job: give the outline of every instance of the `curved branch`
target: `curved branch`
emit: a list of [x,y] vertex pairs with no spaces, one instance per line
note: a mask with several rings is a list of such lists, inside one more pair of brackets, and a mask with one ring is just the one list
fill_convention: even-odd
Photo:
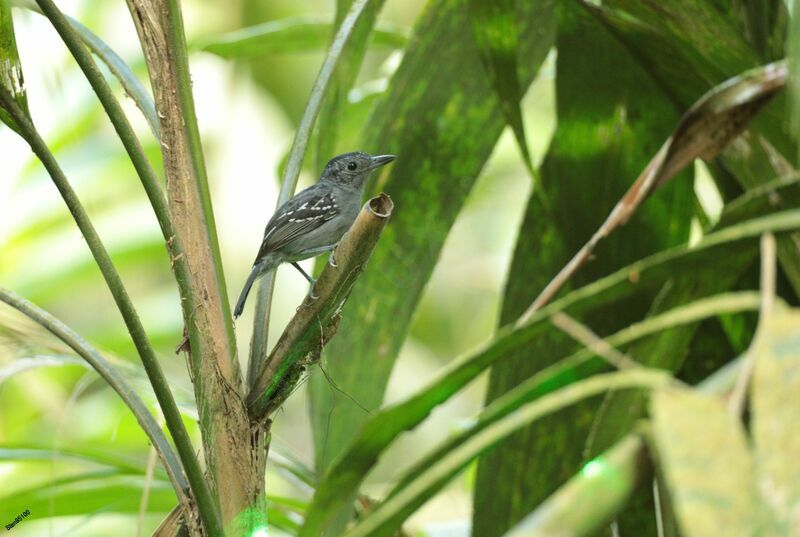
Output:
[[163,413],[169,430],[173,438],[204,523],[212,535],[222,535],[221,524],[213,501],[179,411],[167,381],[137,313],[109,255],[75,192],[54,157],[34,126],[18,106],[6,89],[0,86],[0,104],[18,124],[22,136],[47,170],[79,228],[109,288],[139,355]]
[[355,283],[370,256],[393,209],[393,204],[389,195],[383,194],[368,201],[349,230],[343,237],[331,256],[335,264],[329,261],[312,290],[315,296],[307,296],[289,323],[267,359],[256,373],[253,386],[248,397],[248,409],[252,420],[259,421],[268,417],[269,413],[279,407],[291,392],[305,366],[317,360],[322,348],[333,335],[338,324],[339,314]]
[[43,309],[11,291],[0,287],[0,300],[15,309],[46,329],[72,349],[90,365],[117,393],[134,415],[159,455],[176,492],[183,503],[185,503],[188,484],[179,460],[163,432],[139,396],[116,369],[95,348],[72,329]]

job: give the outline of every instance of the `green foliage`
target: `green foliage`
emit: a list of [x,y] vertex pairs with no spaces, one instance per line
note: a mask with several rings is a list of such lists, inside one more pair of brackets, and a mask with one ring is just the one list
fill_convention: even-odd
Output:
[[[384,7],[384,0],[336,0],[336,15],[320,17],[314,4],[242,1],[225,13],[215,4],[192,3],[188,41],[178,0],[130,3],[147,56],[127,59],[110,48],[108,4],[65,18],[50,0],[37,1],[74,55],[128,151],[121,151],[93,101],[82,97],[40,133],[31,121],[14,30],[27,32],[27,20],[0,0],[0,119],[28,143],[67,203],[70,212],[60,210],[38,162],[23,162],[7,193],[20,220],[0,229],[0,277],[28,300],[1,287],[0,368],[0,516],[30,510],[34,519],[65,519],[79,535],[85,522],[108,512],[135,521],[146,494],[148,524],[191,503],[187,533],[198,534],[201,518],[209,534],[243,534],[230,521],[268,518],[270,534],[366,537],[429,533],[411,516],[452,486],[472,502],[472,536],[599,535],[613,522],[622,535],[714,535],[785,534],[800,524],[797,415],[800,339],[800,232],[798,37],[800,2],[690,0],[676,4],[655,1],[423,0]],[[222,262],[239,263],[231,198],[241,172],[219,148],[249,142],[244,128],[218,134],[210,102],[234,112],[240,85],[250,93],[247,112],[269,126],[270,155],[283,154],[287,123],[297,122],[294,141],[280,168],[280,204],[336,153],[356,149],[399,156],[367,189],[389,194],[396,208],[368,264],[362,258],[347,280],[354,285],[348,303],[338,304],[311,347],[324,347],[322,365],[309,381],[310,429],[299,436],[298,396],[261,420],[237,419],[244,402],[261,394],[270,411],[284,403],[319,356],[298,345],[286,350],[294,365],[270,378],[283,398],[248,391],[266,357],[273,279],[265,279],[258,300],[247,379],[214,377],[214,365],[244,361],[232,351],[251,331],[230,321],[227,302],[205,310],[208,293],[226,296]],[[423,297],[447,315],[472,306],[466,297],[437,293],[443,282],[431,277],[436,267],[448,278],[461,278],[499,303],[497,326],[479,347],[453,359],[452,343],[479,339],[467,332],[409,334],[412,322],[425,322]],[[183,250],[174,211],[185,200],[161,181],[184,181],[169,168],[173,149],[159,138],[163,135],[182,144],[188,192],[197,201],[198,242]],[[472,419],[433,442],[419,431],[461,405],[472,383],[488,372],[486,400]],[[39,69],[60,83],[36,85],[34,111],[51,112],[73,93],[74,70],[55,61]],[[488,228],[513,213],[515,237],[464,238],[460,225],[479,214]],[[414,386],[399,397],[386,391],[402,347],[414,360]],[[485,276],[506,261],[487,259],[483,241],[501,242],[511,257],[501,291]],[[533,160],[526,138],[542,141],[542,117],[553,109],[558,123],[542,163]],[[174,110],[144,88],[144,65],[153,81],[174,83]],[[172,357],[185,323],[194,365],[188,378],[181,359]],[[208,252],[208,274],[192,273],[185,264],[194,247]],[[217,340],[197,328],[197,312],[216,320]],[[153,41],[168,49],[164,71],[154,69]],[[112,304],[98,276],[105,277],[125,322],[105,310]],[[248,468],[238,476],[219,471],[219,459]],[[120,87],[141,111],[120,104],[111,89]],[[215,87],[211,74],[228,73],[236,84]],[[131,162],[145,185],[147,201],[131,180]],[[508,185],[502,206],[480,207]],[[292,304],[278,290],[275,307],[294,312]],[[539,101],[552,81],[556,99]],[[139,217],[148,200],[157,217]],[[237,449],[216,452],[222,438]],[[297,438],[314,438],[310,447],[296,446]],[[192,401],[191,384],[204,387]],[[262,167],[260,153],[247,166]],[[197,453],[208,454],[201,472]]]

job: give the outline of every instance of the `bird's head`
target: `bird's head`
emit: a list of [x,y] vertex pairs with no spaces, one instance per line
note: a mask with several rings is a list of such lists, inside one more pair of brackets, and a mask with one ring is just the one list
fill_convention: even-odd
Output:
[[394,155],[384,155],[372,156],[363,152],[352,152],[340,155],[333,158],[327,163],[321,177],[321,180],[330,181],[342,185],[347,185],[359,188],[363,186],[371,171],[392,161],[396,158]]

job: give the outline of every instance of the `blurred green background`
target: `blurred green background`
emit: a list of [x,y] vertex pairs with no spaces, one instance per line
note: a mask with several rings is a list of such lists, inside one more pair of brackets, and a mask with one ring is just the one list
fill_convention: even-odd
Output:
[[[132,167],[89,87],[49,23],[37,14],[15,9],[15,24],[33,118],[73,183],[113,257],[181,401],[189,403],[192,391],[183,356],[173,353],[183,331],[178,298],[155,219]],[[327,38],[320,43],[286,45],[304,50],[282,50],[234,61],[195,49],[190,56],[198,118],[201,127],[229,293],[235,301],[277,199],[279,171],[324,54]],[[413,392],[447,361],[490,337],[497,325],[501,291],[531,183],[509,131],[502,137],[451,232],[417,312],[391,378],[385,403]],[[47,484],[87,466],[67,456],[72,446],[92,446],[143,466],[148,454],[146,438],[127,409],[97,376],[78,363],[19,371],[19,360],[49,348],[53,355],[64,351],[60,344],[0,305],[0,403],[0,446],[47,448],[62,453],[23,463],[0,463],[0,489],[12,497],[14,490],[40,488],[44,506],[68,499],[48,496]],[[12,130],[0,127],[0,282],[55,314],[120,362],[139,362],[120,317],[87,248],[44,169]],[[183,2],[188,41],[195,44],[245,26],[294,17],[333,21],[335,1],[187,1]],[[365,490],[384,493],[391,475],[410,463],[416,445],[432,445],[480,410],[486,385],[484,378],[437,410],[423,426],[401,439],[383,459]],[[59,6],[98,34],[146,79],[136,34],[124,3],[98,0],[60,1]],[[377,41],[371,45],[355,89],[348,96],[348,116],[335,153],[358,149],[355,140],[367,117],[368,106],[400,63],[401,51]],[[471,516],[470,471],[417,512],[405,528],[426,530],[429,535],[464,535]],[[553,63],[551,54],[522,102],[529,145],[535,162],[541,160],[554,128]],[[45,512],[13,528],[16,536],[134,534],[130,516],[64,517],[44,520]],[[308,401],[304,384],[284,407],[273,427],[273,450],[291,454],[313,467],[313,444],[306,408]],[[270,338],[274,342],[306,292],[306,282],[290,267],[279,269]],[[377,26],[406,37],[424,4],[423,0],[387,0]],[[171,490],[155,488],[141,530],[149,534],[173,503]],[[160,163],[153,135],[129,98],[122,101],[154,163]],[[309,494],[272,469],[268,470],[269,493],[308,500]],[[137,476],[120,476],[120,501],[130,501],[133,513],[138,512]],[[252,308],[238,322],[240,358],[247,356]],[[301,178],[301,188],[317,180],[313,153]],[[199,446],[197,425],[187,416],[187,423]],[[154,403],[146,381],[135,384]]]

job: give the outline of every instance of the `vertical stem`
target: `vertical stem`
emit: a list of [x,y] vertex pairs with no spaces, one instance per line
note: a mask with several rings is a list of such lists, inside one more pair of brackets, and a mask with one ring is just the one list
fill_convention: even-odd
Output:
[[190,273],[190,293],[195,306],[185,319],[189,332],[193,378],[208,475],[212,491],[216,495],[225,530],[232,535],[250,534],[264,526],[266,510],[263,502],[264,428],[250,425],[243,399],[241,373],[236,357],[235,340],[223,274],[201,143],[194,106],[180,4],[175,0],[127,0],[146,58],[160,124],[163,160],[167,183],[167,199],[175,233],[182,247]]
[[166,21],[168,25],[166,34],[174,55],[176,82],[179,93],[178,102],[183,120],[186,140],[190,153],[196,184],[199,191],[206,231],[213,259],[218,292],[221,297],[222,314],[226,328],[231,357],[236,355],[235,340],[231,311],[227,296],[227,292],[216,227],[200,135],[195,110],[182,15],[178,0],[167,0],[166,5],[167,14]]

